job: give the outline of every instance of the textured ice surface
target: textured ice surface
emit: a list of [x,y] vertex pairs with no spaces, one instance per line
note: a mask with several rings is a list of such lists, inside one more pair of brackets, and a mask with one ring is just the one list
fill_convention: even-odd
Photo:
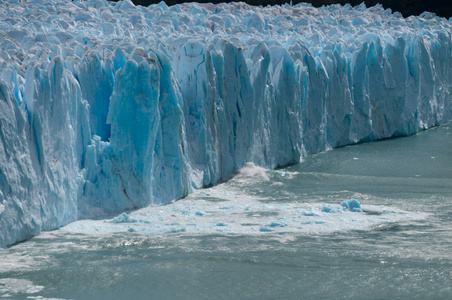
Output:
[[[131,212],[125,213],[111,219],[103,220],[80,220],[63,227],[62,231],[81,234],[101,235],[124,232],[130,232],[138,234],[160,234],[183,233],[195,235],[202,234],[238,234],[255,235],[272,233],[323,234],[348,230],[367,230],[390,223],[401,222],[409,222],[425,219],[428,213],[410,212],[391,207],[371,205],[366,205],[362,207],[358,201],[353,199],[336,204],[289,202],[276,202],[272,199],[261,198],[244,193],[227,182],[211,188],[196,191],[185,198],[169,205],[157,207],[151,206]],[[241,173],[232,180],[236,184],[242,180],[250,180],[266,181],[257,174],[250,175],[248,169],[245,173]]]
[[[357,200],[353,199],[350,200],[341,202],[340,205],[346,210],[348,210],[354,212],[361,212],[362,210],[360,204]],[[325,209],[324,210],[325,212]]]
[[410,134],[452,119],[451,94],[452,70],[451,22],[427,13],[407,19],[380,6],[370,7],[331,6],[315,8],[305,4],[258,8],[239,3],[213,5],[192,3],[168,7],[164,2],[147,7],[135,6],[129,2],[40,0],[22,2],[0,1],[0,246],[10,245],[45,230],[56,228],[80,218],[88,218],[156,204],[164,204],[187,195],[194,189],[215,184],[229,177],[248,162],[268,168],[299,162],[303,155],[353,143]]

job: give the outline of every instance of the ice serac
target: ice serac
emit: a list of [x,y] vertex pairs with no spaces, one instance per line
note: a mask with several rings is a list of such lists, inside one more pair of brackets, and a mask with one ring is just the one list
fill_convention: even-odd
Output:
[[0,206],[0,219],[1,247],[28,238],[44,230],[50,230],[77,219],[77,191],[80,174],[81,146],[84,142],[83,135],[89,135],[89,132],[84,132],[83,127],[89,125],[87,117],[88,110],[85,103],[81,98],[79,86],[73,75],[64,68],[61,59],[57,57],[50,62],[45,69],[31,65],[27,71],[23,97],[25,101],[20,106],[9,83],[0,78]]
[[154,204],[165,204],[185,196],[194,189],[212,185],[228,178],[248,162],[268,168],[273,168],[299,162],[303,155],[350,144],[412,134],[452,119],[452,61],[451,22],[428,13],[406,19],[381,7],[338,5],[315,8],[307,4],[259,7],[238,3],[212,5],[192,3],[168,7],[164,2],[147,7],[137,6],[128,1],[113,3],[101,0],[75,1],[58,0],[0,1],[0,248],[33,236],[41,231],[59,227],[77,219],[95,217]]

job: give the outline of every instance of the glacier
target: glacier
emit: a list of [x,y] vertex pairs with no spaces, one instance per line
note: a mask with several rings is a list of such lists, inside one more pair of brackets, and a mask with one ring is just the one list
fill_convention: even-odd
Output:
[[452,120],[452,21],[427,13],[406,18],[379,5],[368,8],[363,4],[357,7],[334,5],[315,8],[308,4],[256,7],[242,3],[214,4],[187,3],[169,7],[163,2],[148,7],[136,6],[127,0],[114,3],[103,0],[74,1],[60,0],[0,1],[0,248],[29,238],[44,230],[52,230],[79,219],[103,216],[152,205],[168,204],[202,187],[208,187],[228,179],[248,162],[269,169],[300,162],[303,156],[346,145],[408,135]]

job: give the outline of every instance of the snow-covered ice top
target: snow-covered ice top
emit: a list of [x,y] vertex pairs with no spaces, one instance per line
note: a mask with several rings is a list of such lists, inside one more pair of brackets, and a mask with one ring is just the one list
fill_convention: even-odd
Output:
[[318,8],[306,4],[262,7],[252,7],[243,3],[217,4],[183,4],[169,7],[163,2],[148,7],[136,6],[130,2],[39,0],[24,1],[0,1],[0,247],[76,220],[156,204],[164,204],[185,196],[197,188],[213,185],[228,178],[249,161],[266,169],[299,162],[303,155],[349,144],[414,133],[452,119],[451,91],[452,75],[451,22],[428,13],[407,18],[378,6],[367,8],[336,5]]
[[[0,56],[2,69],[10,66],[17,70],[24,81],[26,69],[35,63],[47,64],[56,56],[63,57],[67,67],[72,68],[91,50],[103,57],[113,56],[118,48],[129,54],[138,46],[148,51],[152,48],[160,49],[171,57],[189,40],[197,39],[213,48],[224,39],[248,52],[263,42],[268,46],[277,45],[289,50],[292,55],[296,53],[299,47],[306,47],[315,56],[321,55],[323,51],[338,51],[352,55],[363,43],[377,40],[397,45],[397,38],[418,35],[428,39],[436,40],[452,28],[450,22],[427,12],[418,17],[411,16],[405,19],[400,13],[385,9],[380,5],[368,8],[363,4],[355,7],[335,5],[316,8],[304,3],[293,6],[288,5],[278,6],[254,7],[244,3],[214,4],[185,3],[169,7],[163,2],[148,7],[136,6],[127,0],[114,3],[101,0],[89,1],[41,0],[21,2],[21,1],[0,1],[0,8],[2,41]],[[194,55],[203,50],[198,44],[199,49],[191,48]],[[247,58],[253,59],[253,55],[246,55]]]

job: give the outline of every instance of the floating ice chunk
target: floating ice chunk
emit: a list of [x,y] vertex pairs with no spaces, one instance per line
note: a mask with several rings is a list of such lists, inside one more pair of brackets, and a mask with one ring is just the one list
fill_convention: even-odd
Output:
[[123,213],[116,217],[115,217],[111,220],[108,222],[115,223],[132,223],[139,222],[139,220],[133,217],[132,217],[126,213]]
[[344,208],[344,207],[340,205],[331,204],[327,204],[322,207],[322,212],[329,213],[338,213],[343,212]]
[[341,202],[340,206],[341,205],[344,209],[354,212],[362,212],[361,206],[359,202],[357,200],[353,199],[350,200]]
[[269,224],[265,226],[270,227],[272,228],[275,227],[285,227],[288,225],[283,223],[277,222],[272,222]]
[[169,230],[169,233],[179,233],[186,232],[186,228],[173,228]]
[[183,214],[181,215],[190,216],[204,216],[205,214],[204,212],[198,211],[193,211],[195,212],[191,211],[185,210],[181,212]]
[[323,213],[314,208],[310,208],[306,210],[301,210],[298,212],[302,215],[307,216],[319,216],[323,215]]
[[260,227],[259,231],[262,232],[273,232],[274,230],[267,227]]
[[221,206],[223,207],[219,207],[219,209],[224,210],[229,210],[235,208],[232,206]]
[[327,223],[327,221],[323,220],[307,220],[309,221],[302,222],[302,224],[307,225],[319,225]]

